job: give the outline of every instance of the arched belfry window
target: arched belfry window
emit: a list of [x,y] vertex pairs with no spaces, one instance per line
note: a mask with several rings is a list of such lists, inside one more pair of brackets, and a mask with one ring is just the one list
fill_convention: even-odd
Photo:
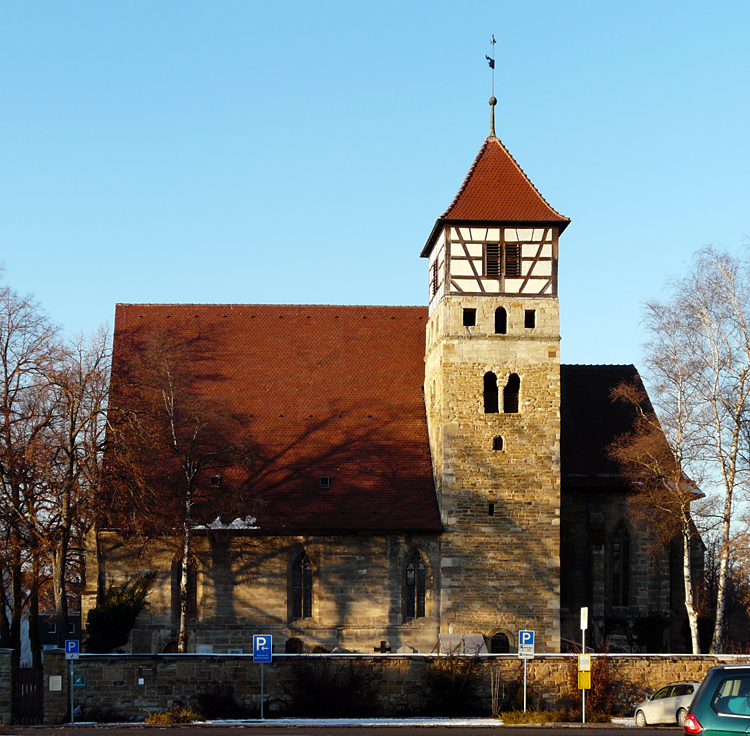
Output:
[[503,413],[518,413],[519,409],[520,377],[514,373],[509,376],[508,381],[503,391]]
[[293,562],[291,573],[292,600],[291,615],[293,620],[297,620],[312,617],[313,588],[313,567],[307,553],[303,551]]
[[405,620],[409,621],[417,618],[421,618],[425,617],[426,581],[427,573],[426,566],[419,553],[415,552],[407,563],[405,574]]
[[625,524],[621,523],[616,530],[612,540],[612,603],[616,606],[629,606],[630,568],[630,536]]
[[495,326],[494,330],[496,334],[507,334],[507,313],[504,307],[498,307],[495,311]]
[[484,413],[498,413],[499,409],[499,394],[496,375],[492,372],[487,372],[484,376]]

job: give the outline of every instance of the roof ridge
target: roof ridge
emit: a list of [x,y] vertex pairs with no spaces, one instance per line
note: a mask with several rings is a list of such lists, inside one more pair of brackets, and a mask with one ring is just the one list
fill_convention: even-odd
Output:
[[284,303],[280,304],[274,303],[251,303],[181,302],[117,302],[115,307],[183,307],[187,308],[198,307],[246,307],[250,308],[261,307],[286,308],[290,307],[305,308],[345,308],[390,309],[428,309],[427,305],[397,305],[377,304],[373,305],[363,304],[327,304],[323,303],[305,304]]
[[561,367],[570,368],[635,368],[635,364],[573,364],[561,363]]

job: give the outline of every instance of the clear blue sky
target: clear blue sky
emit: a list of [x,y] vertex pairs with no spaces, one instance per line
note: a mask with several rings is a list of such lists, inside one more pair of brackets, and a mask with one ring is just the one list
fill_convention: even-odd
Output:
[[0,234],[7,281],[18,291],[34,293],[54,319],[72,333],[112,321],[115,302],[184,302],[425,304],[427,292],[426,261],[418,256],[434,222],[452,200],[488,132],[490,73],[484,57],[496,35],[497,133],[551,205],[573,220],[560,244],[560,288],[564,363],[638,363],[641,355],[639,325],[642,300],[658,295],[666,276],[680,272],[694,250],[708,243],[737,249],[750,231],[750,2],[567,2],[563,1],[419,2],[81,1],[0,0]]

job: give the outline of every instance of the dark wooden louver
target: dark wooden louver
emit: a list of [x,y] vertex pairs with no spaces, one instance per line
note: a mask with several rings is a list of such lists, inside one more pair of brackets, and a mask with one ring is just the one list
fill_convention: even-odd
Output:
[[505,244],[505,274],[506,278],[520,277],[521,271],[520,244]]
[[489,278],[499,278],[501,269],[500,266],[500,245],[497,243],[487,243],[486,248],[486,254],[485,275]]

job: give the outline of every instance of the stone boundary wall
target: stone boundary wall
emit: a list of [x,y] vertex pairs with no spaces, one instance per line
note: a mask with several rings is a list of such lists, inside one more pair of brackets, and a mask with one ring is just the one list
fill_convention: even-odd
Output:
[[10,724],[12,712],[12,691],[11,668],[11,663],[12,649],[0,649],[0,724]]
[[[225,655],[159,654],[155,655],[83,655],[74,663],[75,674],[86,676],[86,688],[74,688],[75,705],[82,709],[82,721],[95,709],[105,711],[113,709],[124,718],[142,720],[150,713],[167,709],[177,702],[195,707],[197,694],[209,692],[218,686],[231,688],[234,700],[246,708],[258,708],[260,701],[260,665],[252,662],[252,655]],[[289,703],[295,668],[301,664],[314,670],[351,666],[368,668],[367,678],[376,686],[378,704],[385,715],[417,714],[424,703],[425,672],[434,655],[274,655],[273,663],[264,665],[265,712],[268,717],[283,710]],[[687,680],[701,681],[709,668],[715,665],[749,661],[747,656],[637,655],[608,655],[622,708],[626,709],[643,696],[672,681]],[[576,655],[539,655],[528,663],[528,708],[554,708],[578,703],[578,691],[571,691],[570,680],[577,667]],[[46,724],[64,723],[69,719],[70,690],[69,665],[62,650],[45,651],[44,720]],[[478,664],[481,675],[481,698],[489,714],[491,707],[491,683],[493,673],[506,688],[522,676],[524,664],[514,655],[480,655]],[[61,678],[62,690],[50,691],[50,677]],[[0,657],[0,685],[3,677],[2,664],[5,660]]]

